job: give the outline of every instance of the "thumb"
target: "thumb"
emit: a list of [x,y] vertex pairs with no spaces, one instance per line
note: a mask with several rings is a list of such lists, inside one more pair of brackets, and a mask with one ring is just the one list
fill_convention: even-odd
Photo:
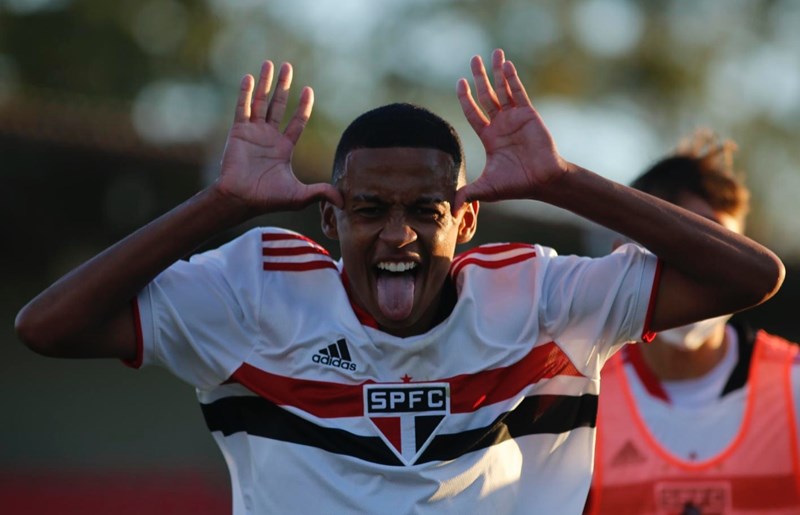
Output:
[[465,203],[475,201],[486,201],[490,202],[500,200],[501,198],[491,181],[484,173],[473,182],[463,186],[456,192],[453,207],[453,213]]
[[470,196],[471,189],[472,184],[468,184],[463,186],[457,190],[451,208],[451,213],[454,217],[459,209],[466,203],[473,200]]

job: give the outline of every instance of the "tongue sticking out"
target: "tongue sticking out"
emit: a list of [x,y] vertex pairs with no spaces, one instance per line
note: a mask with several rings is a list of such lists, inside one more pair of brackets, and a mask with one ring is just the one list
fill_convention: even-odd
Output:
[[381,273],[377,279],[377,287],[379,307],[384,316],[393,320],[401,320],[410,316],[413,307],[415,287],[414,278],[414,274],[410,273]]

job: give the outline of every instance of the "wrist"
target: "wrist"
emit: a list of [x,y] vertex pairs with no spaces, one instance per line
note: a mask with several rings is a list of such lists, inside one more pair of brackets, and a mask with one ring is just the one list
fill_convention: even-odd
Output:
[[538,185],[530,199],[558,205],[558,200],[563,193],[565,188],[569,188],[569,181],[574,175],[582,170],[580,167],[559,157],[556,164],[557,170],[552,173],[548,176],[547,180]]
[[229,192],[219,184],[218,180],[197,194],[200,200],[209,208],[221,222],[234,226],[247,221],[252,218],[260,214],[242,198]]

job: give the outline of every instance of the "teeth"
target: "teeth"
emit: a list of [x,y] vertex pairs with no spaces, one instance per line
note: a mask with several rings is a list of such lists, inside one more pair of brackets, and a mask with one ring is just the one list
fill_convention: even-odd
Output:
[[378,269],[395,273],[399,273],[408,271],[413,269],[417,267],[417,263],[413,262],[400,263],[396,262],[382,262],[377,265]]

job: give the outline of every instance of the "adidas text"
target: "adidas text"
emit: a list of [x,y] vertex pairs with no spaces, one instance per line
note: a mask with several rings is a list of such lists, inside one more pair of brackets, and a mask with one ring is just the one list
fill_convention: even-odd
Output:
[[355,371],[357,367],[355,363],[339,358],[327,356],[319,354],[316,354],[311,357],[313,362],[335,367],[341,368],[346,370]]

